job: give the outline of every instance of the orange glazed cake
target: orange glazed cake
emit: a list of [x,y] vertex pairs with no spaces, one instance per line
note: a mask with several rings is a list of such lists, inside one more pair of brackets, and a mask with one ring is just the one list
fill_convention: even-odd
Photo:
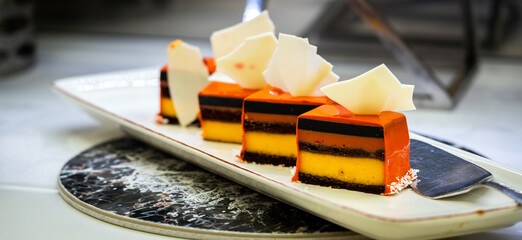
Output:
[[329,98],[333,100],[335,104],[321,106],[299,116],[297,128],[298,158],[295,173],[292,180],[304,183],[389,195],[397,193],[415,180],[417,171],[410,168],[409,158],[410,140],[405,115],[393,111],[415,110],[412,100],[414,86],[401,84],[386,66],[383,64],[355,78],[331,84],[320,89]]
[[[157,116],[157,123],[174,124],[178,124],[177,113],[172,99],[170,93],[168,81],[168,65],[166,65],[161,68],[159,82],[160,80],[160,110]],[[202,59],[207,68],[209,74],[214,73],[216,68],[214,59],[207,57]]]
[[289,166],[295,166],[297,156],[296,135],[296,129],[297,117],[301,114],[329,102],[328,98],[324,96],[314,97],[293,97],[288,93],[274,87],[268,86],[263,89],[245,98],[243,110],[243,146],[241,152],[241,159],[247,162],[252,162],[266,164]]
[[392,192],[391,186],[399,179],[406,175],[410,169],[409,158],[409,134],[405,116],[401,113],[385,111],[378,115],[355,115],[342,106],[335,104],[321,106],[299,116],[297,128],[298,154],[296,171],[293,180],[311,184],[354,190],[370,193],[388,194]]
[[217,141],[241,143],[242,141],[242,136],[241,117],[242,113],[243,99],[248,96],[259,90],[256,89],[246,89],[241,87],[237,84],[213,81],[199,93],[200,121],[204,139]]
[[301,114],[331,101],[319,91],[320,87],[337,81],[339,77],[331,71],[333,66],[317,54],[317,48],[309,44],[308,39],[280,33],[278,44],[263,75],[268,85],[263,89],[245,99],[243,110],[243,126],[244,134],[240,157],[242,161],[285,166],[295,166],[297,156],[296,129],[297,117]]
[[277,45],[277,40],[273,34],[274,26],[268,15],[268,12],[264,11],[255,18],[247,22],[240,23],[215,32],[211,35],[211,43],[216,59],[217,73],[227,76],[231,83],[213,81],[199,93],[200,121],[202,128],[203,139],[227,142],[241,143],[243,134],[241,124],[242,107],[244,98],[267,85],[262,74],[267,66]]

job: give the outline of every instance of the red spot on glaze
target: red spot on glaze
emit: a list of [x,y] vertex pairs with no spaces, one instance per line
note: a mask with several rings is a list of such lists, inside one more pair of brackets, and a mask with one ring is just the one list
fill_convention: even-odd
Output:
[[252,64],[248,67],[251,69],[255,69],[255,65]]
[[235,66],[237,69],[242,69],[244,67],[243,63],[236,63]]

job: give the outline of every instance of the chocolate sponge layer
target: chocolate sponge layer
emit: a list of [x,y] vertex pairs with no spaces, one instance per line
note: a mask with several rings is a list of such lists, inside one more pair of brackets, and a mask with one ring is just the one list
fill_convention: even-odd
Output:
[[257,121],[245,120],[243,126],[245,131],[259,131],[271,133],[284,134],[295,134],[296,132],[296,124],[292,122],[263,122]]
[[214,120],[228,122],[241,123],[241,108],[232,108],[225,110],[221,109],[223,108],[219,108],[208,106],[201,106],[200,109],[201,116],[203,120]]
[[298,146],[299,144],[299,151],[305,151],[315,153],[327,154],[336,156],[345,157],[369,158],[377,159],[383,161],[385,158],[384,149],[379,150],[372,152],[360,148],[338,147],[327,145],[318,144],[314,144],[306,142],[299,141]]
[[250,152],[246,151],[242,153],[242,159],[243,159],[248,162],[253,162],[263,164],[270,164],[278,166],[279,165],[288,166],[288,167],[297,165],[296,164],[296,158],[279,156]]

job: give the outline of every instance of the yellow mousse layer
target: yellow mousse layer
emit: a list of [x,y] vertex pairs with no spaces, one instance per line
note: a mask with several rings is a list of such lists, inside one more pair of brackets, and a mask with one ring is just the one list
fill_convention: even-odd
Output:
[[279,134],[262,132],[254,131],[250,131],[245,133],[245,137],[244,150],[248,152],[258,153],[270,155],[274,155],[288,157],[297,157],[297,151],[296,134]]
[[242,136],[243,132],[241,123],[235,123],[216,121],[209,120],[205,120],[202,124],[202,129],[203,135],[202,133],[204,139],[211,140],[227,142],[242,143]]
[[166,116],[173,117],[177,117],[176,111],[172,100],[170,98],[166,98],[162,97],[161,100],[161,113]]
[[370,158],[363,158],[343,157],[324,154],[312,153],[304,151],[300,151],[300,172],[313,175],[335,179],[345,182],[369,185],[384,185],[384,161]]

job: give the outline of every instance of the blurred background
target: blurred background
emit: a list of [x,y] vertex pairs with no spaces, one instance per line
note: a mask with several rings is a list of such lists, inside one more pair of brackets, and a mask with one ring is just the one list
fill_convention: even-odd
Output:
[[[97,42],[106,39],[107,53],[135,43],[136,56],[140,55],[140,61],[129,64],[124,61],[121,65],[130,67],[162,64],[164,54],[155,51],[164,49],[166,43],[177,37],[200,46],[204,55],[213,55],[207,39],[213,31],[241,22],[246,0],[193,1],[173,0],[91,0],[68,1],[64,0],[41,1],[19,0],[0,0],[0,73],[7,74],[30,66],[38,57],[38,49],[53,47],[61,43],[65,45],[95,37]],[[521,1],[511,0],[375,0],[369,2],[376,12],[408,47],[427,69],[430,81],[434,80],[445,91],[450,91],[449,96],[457,101],[466,89],[479,66],[479,60],[485,57],[510,61],[522,59],[522,27],[520,23]],[[348,79],[362,73],[352,67],[360,65],[376,65],[382,63],[389,65],[403,82],[416,85],[415,98],[418,105],[422,107],[449,108],[455,104],[442,104],[437,98],[434,87],[419,82],[418,70],[397,61],[397,50],[391,50],[383,45],[372,28],[349,2],[344,0],[278,0],[266,2],[266,6],[276,26],[276,32],[287,33],[309,38],[311,43],[318,46],[319,53],[328,60],[336,63],[334,70],[343,79]],[[139,54],[140,49],[154,53],[157,61],[145,62],[146,56]],[[150,41],[149,47],[142,48],[145,41]],[[82,58],[89,58],[89,50]]]
[[[98,122],[76,107],[67,104],[54,94],[50,87],[56,79],[147,67],[158,68],[167,63],[166,46],[177,37],[198,46],[204,55],[212,56],[208,37],[214,31],[241,22],[246,0],[40,0],[0,0],[0,197],[1,212],[8,212],[0,216],[0,231],[6,239],[56,239],[62,236],[78,239],[138,238],[144,234],[93,220],[68,206],[57,194],[56,178],[64,163],[80,152],[100,143],[124,135],[117,126]],[[419,110],[405,112],[411,131],[454,143],[461,147],[472,150],[519,172],[522,168],[520,148],[522,141],[522,28],[521,20],[522,1],[517,0],[268,0],[266,6],[278,32],[287,33],[309,38],[311,43],[318,46],[319,54],[334,65],[333,70],[344,80],[365,72],[384,62],[403,83],[415,83],[415,100]],[[377,23],[361,17],[361,12],[352,7],[355,2],[369,3],[378,15],[396,34],[395,40],[406,45],[422,68],[413,68],[398,58],[403,52],[386,45],[369,23]],[[522,222],[513,227],[483,234],[466,236],[459,239],[519,239],[522,234]],[[451,96],[451,102],[434,107],[422,104],[437,92]],[[420,81],[423,72],[437,83]],[[36,231],[27,231],[27,223],[37,227]],[[40,204],[32,204],[37,199]]]
[[[54,0],[35,3],[35,16],[36,30],[64,30],[103,33],[136,34],[159,36],[207,39],[213,31],[240,22],[246,1],[238,0],[218,0],[214,1],[196,0],[110,0],[76,1]],[[301,36],[310,37],[313,43],[322,46],[318,50],[328,54],[334,54],[352,58],[367,57],[390,57],[380,46],[369,26],[363,22],[344,0],[268,0],[266,6],[276,26],[276,31]],[[461,1],[455,0],[375,0],[370,1],[378,12],[389,21],[392,26],[403,39],[438,58],[451,50],[441,52],[432,48],[457,49],[462,46],[463,39]],[[471,0],[479,42],[485,55],[503,57],[522,57],[522,28],[520,24],[520,14],[522,2],[514,0]],[[431,59],[435,62],[440,59]]]
[[[509,119],[519,117],[518,110],[508,108],[522,104],[522,85],[519,80],[522,69],[522,26],[521,22],[522,0],[374,0],[370,1],[348,0],[267,0],[265,5],[276,27],[276,31],[309,38],[311,43],[318,46],[318,53],[334,65],[334,70],[343,80],[352,78],[382,63],[386,64],[403,83],[415,84],[414,101],[422,109],[454,109],[471,84],[476,90],[467,100],[472,105],[463,107],[464,111],[481,107],[475,103],[486,96],[491,99],[489,108],[501,111]],[[45,95],[50,82],[64,77],[162,65],[166,63],[166,47],[173,39],[180,38],[199,47],[204,55],[212,56],[209,38],[212,32],[242,22],[246,0],[80,0],[72,1],[60,0],[42,1],[20,0],[0,0],[0,87],[11,89],[0,95],[0,100],[11,101],[10,95],[15,88],[21,90],[20,95],[27,93],[23,86],[30,83],[37,95]],[[438,134],[439,127],[423,126],[423,119],[435,112],[407,113],[414,122],[419,115],[417,127],[422,131]],[[510,133],[520,132],[519,128],[512,126]],[[448,116],[436,115],[441,119]]]

